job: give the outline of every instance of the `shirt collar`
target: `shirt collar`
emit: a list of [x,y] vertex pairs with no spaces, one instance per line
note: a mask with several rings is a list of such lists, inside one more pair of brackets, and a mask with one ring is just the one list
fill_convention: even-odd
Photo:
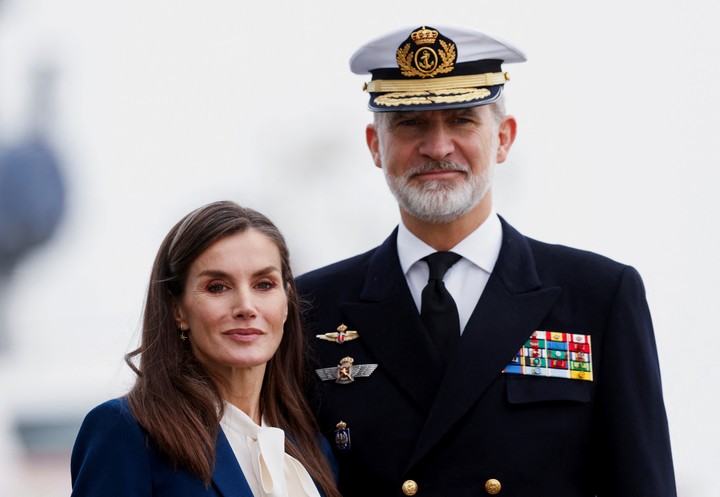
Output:
[[[477,228],[451,250],[460,255],[485,271],[491,273],[498,258],[502,241],[502,227],[498,216],[493,208],[487,219]],[[435,250],[410,232],[401,221],[398,228],[397,245],[398,254],[402,270],[405,275],[415,263],[435,251]]]
[[263,416],[261,420],[261,426],[259,426],[243,411],[230,402],[225,402],[223,415],[221,421],[222,424],[241,433],[246,436],[256,439],[259,430],[268,427]]

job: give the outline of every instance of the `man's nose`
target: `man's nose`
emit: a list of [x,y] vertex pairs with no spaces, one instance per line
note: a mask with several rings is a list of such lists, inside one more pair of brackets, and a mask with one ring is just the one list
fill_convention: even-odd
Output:
[[445,126],[438,124],[429,127],[426,132],[421,143],[419,151],[422,154],[434,160],[442,161],[448,158],[455,150],[455,144],[452,135]]

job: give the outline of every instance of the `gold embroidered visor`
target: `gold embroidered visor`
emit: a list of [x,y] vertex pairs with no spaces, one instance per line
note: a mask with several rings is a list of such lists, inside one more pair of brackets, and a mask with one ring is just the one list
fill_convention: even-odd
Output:
[[371,108],[376,111],[393,111],[411,107],[416,110],[421,110],[425,107],[432,108],[440,108],[470,106],[491,103],[497,99],[505,82],[509,80],[508,74],[504,72],[489,73],[463,76],[454,76],[428,80],[374,80],[365,84],[364,90],[371,94]]

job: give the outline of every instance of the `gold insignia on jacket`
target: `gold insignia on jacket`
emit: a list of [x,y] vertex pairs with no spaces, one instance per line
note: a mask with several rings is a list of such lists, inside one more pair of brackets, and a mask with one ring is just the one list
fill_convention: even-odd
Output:
[[335,438],[334,436],[336,446],[340,452],[346,452],[350,449],[351,443],[350,434],[350,430],[348,426],[345,422],[341,420],[336,425],[335,434]]
[[323,334],[316,335],[316,338],[341,344],[347,341],[355,340],[360,336],[358,332],[353,330],[348,330],[346,325],[342,324],[337,327],[337,332],[330,332]]
[[346,356],[341,359],[339,364],[335,367],[315,369],[316,373],[322,381],[326,381],[333,380],[337,383],[342,384],[347,384],[353,382],[355,378],[368,377],[374,372],[378,365],[376,364],[363,364],[355,365],[352,357]]

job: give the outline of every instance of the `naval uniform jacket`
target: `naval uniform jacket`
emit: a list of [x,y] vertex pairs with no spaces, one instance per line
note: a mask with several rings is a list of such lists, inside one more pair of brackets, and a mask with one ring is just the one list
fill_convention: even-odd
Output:
[[[124,399],[109,400],[92,410],[84,420],[75,443],[71,458],[72,497],[254,497],[234,453],[221,427],[216,442],[216,459],[211,485],[207,487],[202,479],[182,468],[175,469],[167,458],[158,452],[157,448],[137,422]],[[323,445],[324,452],[331,458],[330,449]]]
[[[399,263],[395,231],[379,248],[298,277],[300,293],[307,303],[306,324],[313,351],[312,369],[335,367],[344,356],[352,357],[355,365],[378,364],[373,374],[342,384],[312,375],[310,393],[321,430],[331,441],[340,466],[340,489],[345,497],[387,497],[413,494],[404,482],[413,481],[417,497],[476,497],[499,492],[500,497],[663,497],[676,495],[670,444],[654,335],[642,281],[635,269],[591,253],[527,239],[503,220],[503,240],[497,264],[445,370],[418,313]],[[508,374],[502,372],[536,329],[591,336],[592,381]],[[360,337],[340,344],[319,339],[315,335],[334,332],[341,323]],[[350,440],[349,447],[333,441],[339,421],[346,423]]]

